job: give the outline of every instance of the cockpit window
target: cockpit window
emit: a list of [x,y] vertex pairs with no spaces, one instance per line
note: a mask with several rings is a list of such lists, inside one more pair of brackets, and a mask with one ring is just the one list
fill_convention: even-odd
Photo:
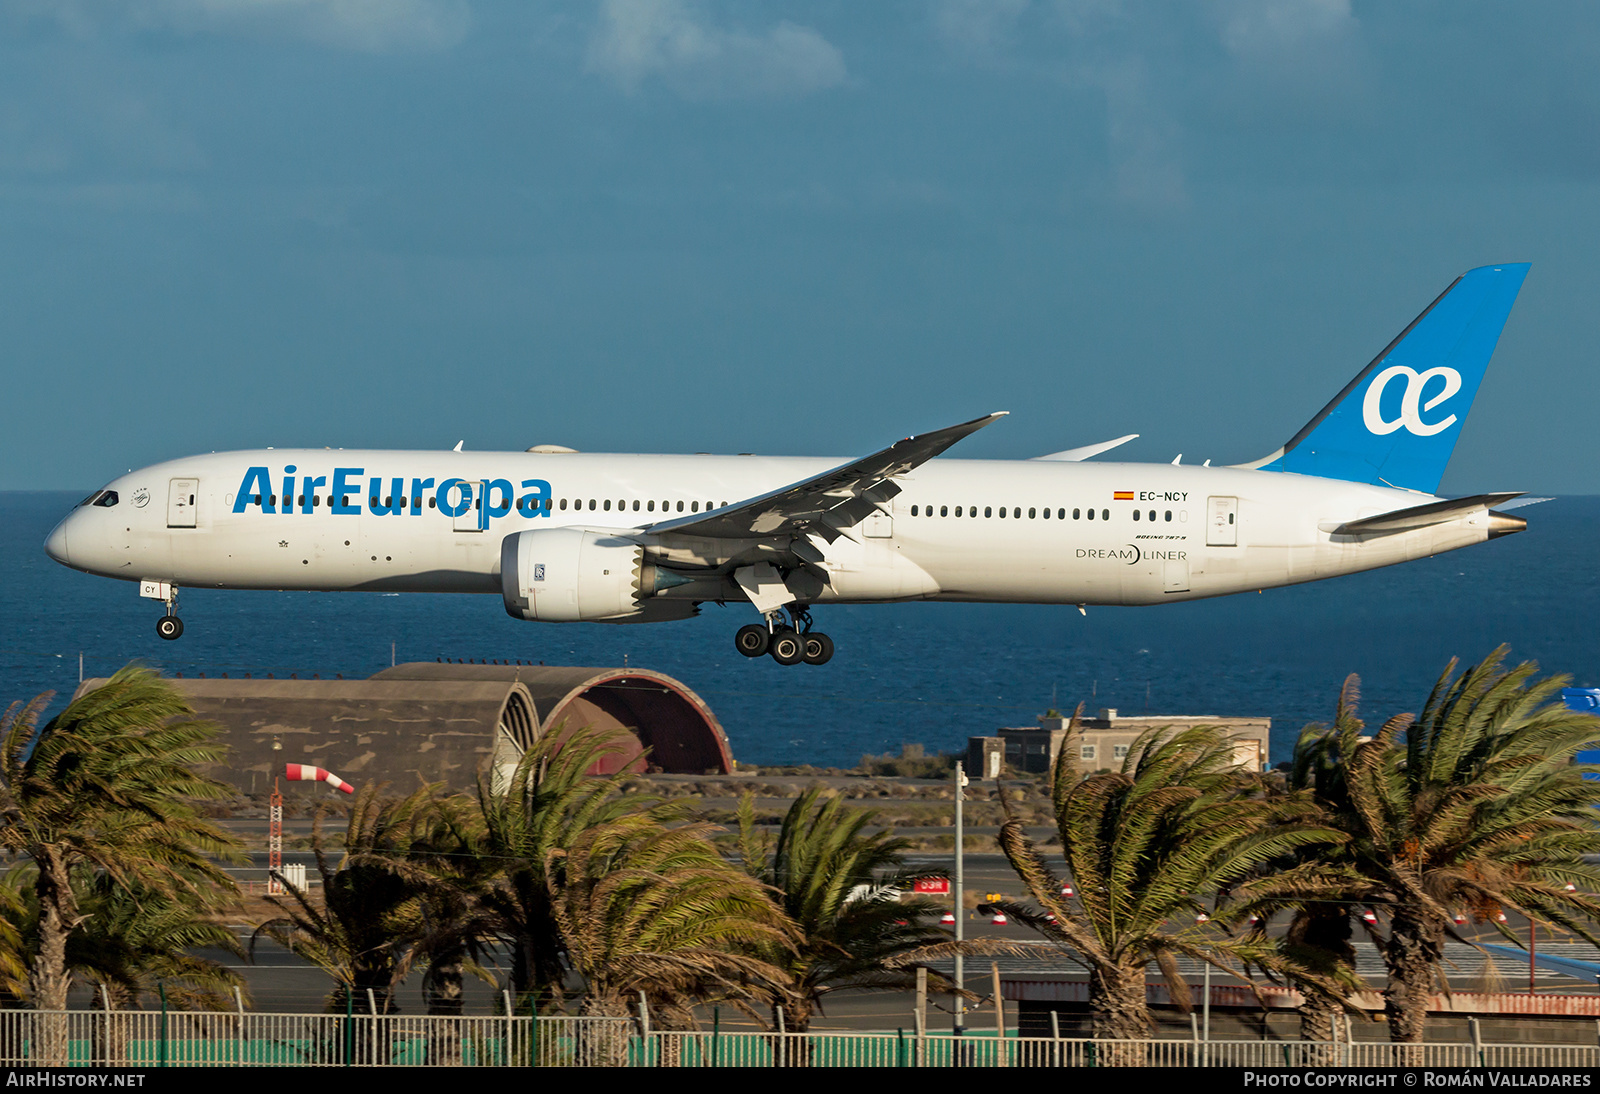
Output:
[[111,507],[117,505],[119,500],[117,492],[113,490],[104,490],[93,500],[92,505],[99,507]]
[[97,490],[86,497],[79,503],[79,507],[84,507],[90,505],[98,499],[103,491]]

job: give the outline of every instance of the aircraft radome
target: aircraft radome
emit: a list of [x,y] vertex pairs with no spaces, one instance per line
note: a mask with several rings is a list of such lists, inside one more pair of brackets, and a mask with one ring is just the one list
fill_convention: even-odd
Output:
[[924,600],[1115,605],[1191,600],[1333,577],[1448,551],[1523,529],[1526,521],[1494,510],[1517,492],[1444,499],[1434,494],[1528,267],[1514,264],[1476,268],[1457,279],[1285,445],[1260,460],[1236,466],[1085,463],[1132,436],[1022,461],[934,459],[1000,414],[912,437],[858,460],[753,456],[586,454],[545,444],[522,452],[287,450],[217,453],[172,460],[120,476],[89,496],[52,531],[45,548],[53,559],[86,572],[138,582],[141,595],[166,602],[160,636],[179,637],[179,588],[497,592],[513,617],[548,622],[661,622],[691,617],[704,602],[750,603],[761,618],[736,632],[738,650],[787,664],[827,662],[834,644],[812,625],[812,608],[829,604]]

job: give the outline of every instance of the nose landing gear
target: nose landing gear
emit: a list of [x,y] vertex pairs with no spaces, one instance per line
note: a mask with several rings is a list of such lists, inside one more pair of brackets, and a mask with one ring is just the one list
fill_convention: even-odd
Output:
[[[832,658],[835,649],[833,641],[824,633],[811,631],[812,619],[806,606],[796,604],[767,614],[765,623],[745,625],[736,632],[735,646],[742,655],[753,658],[768,654],[781,665],[792,665],[803,663],[820,666]],[[784,621],[783,612],[788,611],[789,621]]]
[[140,597],[165,601],[166,614],[157,621],[156,628],[158,636],[165,640],[175,640],[183,634],[184,626],[177,613],[178,587],[168,582],[142,581],[140,585]]

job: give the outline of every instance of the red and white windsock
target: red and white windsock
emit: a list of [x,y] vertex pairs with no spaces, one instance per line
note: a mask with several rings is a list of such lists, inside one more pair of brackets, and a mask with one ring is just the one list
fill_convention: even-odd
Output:
[[330,771],[315,766],[291,763],[286,765],[286,778],[291,781],[323,781],[348,794],[354,793],[354,787]]

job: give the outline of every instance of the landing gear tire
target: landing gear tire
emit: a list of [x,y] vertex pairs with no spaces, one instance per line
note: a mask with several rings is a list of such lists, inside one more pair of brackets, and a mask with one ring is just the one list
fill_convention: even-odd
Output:
[[801,636],[803,640],[803,659],[805,663],[812,665],[821,665],[827,663],[834,654],[834,643],[828,636],[819,632],[810,632]]
[[751,624],[740,628],[736,634],[735,641],[736,647],[741,654],[751,658],[760,657],[768,652],[771,637],[765,625]]
[[170,615],[161,617],[156,624],[157,635],[164,640],[175,640],[181,636],[184,629],[184,625],[179,617]]
[[771,635],[770,654],[775,661],[784,665],[794,665],[803,661],[805,650],[805,636],[793,631],[785,630]]

